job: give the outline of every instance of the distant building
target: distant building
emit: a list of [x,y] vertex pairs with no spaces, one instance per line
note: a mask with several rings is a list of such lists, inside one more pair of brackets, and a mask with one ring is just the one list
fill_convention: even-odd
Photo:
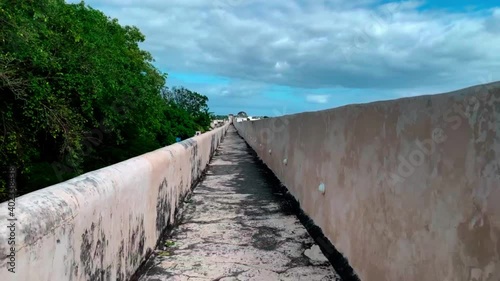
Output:
[[233,120],[234,120],[235,118],[236,122],[251,121],[259,120],[262,118],[258,117],[248,116],[249,115],[245,112],[241,111],[235,116]]
[[242,111],[238,113],[237,116],[237,117],[241,117],[244,118],[248,117],[248,114],[245,112]]
[[220,127],[224,124],[224,120],[213,120],[211,123],[211,127],[214,128]]

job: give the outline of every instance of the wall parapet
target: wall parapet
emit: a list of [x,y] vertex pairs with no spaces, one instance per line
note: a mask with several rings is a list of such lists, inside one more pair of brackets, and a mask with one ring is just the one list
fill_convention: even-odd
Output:
[[[2,280],[50,281],[55,280],[128,280],[154,248],[164,229],[173,222],[176,209],[183,197],[187,195],[208,164],[212,155],[221,141],[230,124],[227,123],[222,127],[201,135],[77,177],[61,183],[24,195],[15,199],[15,245],[9,243],[10,230],[4,226],[0,228],[0,263]],[[10,217],[8,203],[0,203],[0,221],[7,224]],[[8,272],[11,251],[14,246],[15,273]]]
[[317,224],[332,243],[348,260],[361,280],[400,280],[413,281],[422,280],[493,281],[500,280],[500,176],[500,82],[467,88],[450,93],[347,106],[328,110],[296,114],[250,122],[234,123],[239,133],[300,203],[302,209]]

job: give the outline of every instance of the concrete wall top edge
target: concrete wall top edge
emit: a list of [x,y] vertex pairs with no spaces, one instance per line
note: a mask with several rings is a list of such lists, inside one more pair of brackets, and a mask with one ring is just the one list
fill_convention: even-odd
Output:
[[[171,157],[175,157],[175,155],[186,149],[186,145],[182,145],[181,143],[175,143],[137,156],[111,165],[106,167],[85,173],[69,180],[46,187],[18,197],[15,199],[18,203],[23,201],[27,199],[31,200],[38,195],[44,193],[48,192],[52,192],[57,189],[66,188],[70,185],[70,186],[79,181],[85,181],[89,177],[94,176],[99,173],[103,171],[108,172],[114,170],[119,170],[125,165],[132,165],[136,166],[138,164],[134,162],[139,161],[149,154],[163,153],[168,152],[168,153],[172,152]],[[197,140],[201,140],[212,136],[227,129],[227,124],[224,126],[216,129],[194,137],[182,141],[188,144],[193,144],[197,142]],[[4,206],[8,202],[4,202],[0,204],[0,208]],[[0,216],[1,216],[4,209],[0,209]]]
[[[309,111],[278,116],[268,118],[268,119],[285,117],[289,118],[293,118],[299,116],[307,114],[318,114],[330,111],[343,109],[347,110],[355,108],[360,108],[376,106],[389,106],[393,104],[411,103],[416,101],[429,100],[439,99],[444,97],[463,98],[469,95],[484,93],[492,89],[500,88],[500,80],[495,82],[487,83],[479,85],[464,88],[448,92],[443,92],[432,94],[424,94],[416,96],[403,97],[394,99],[377,101],[362,103],[347,104],[342,106],[315,111]],[[259,119],[251,122],[261,122],[267,119]]]
[[346,106],[320,111],[295,114],[251,122],[234,123],[238,132],[299,202],[302,208],[323,231],[328,238],[347,259],[362,280],[427,280],[500,281],[500,173],[500,81],[445,93]]
[[[159,158],[172,159],[183,156],[185,151],[198,142],[202,142],[207,139],[225,132],[229,124],[189,139],[182,143],[176,143],[132,158],[97,170],[91,171],[63,182],[26,194],[15,199],[15,212],[17,219],[23,223],[17,226],[18,247],[23,247],[27,244],[34,243],[37,239],[52,231],[66,221],[78,215],[80,208],[89,208],[89,201],[93,204],[105,204],[107,198],[117,192],[121,192],[122,185],[120,181],[125,177],[140,177],[152,169],[149,158]],[[8,202],[2,202],[0,206],[0,220],[6,221],[9,216]],[[0,227],[0,239],[8,236],[9,229]]]

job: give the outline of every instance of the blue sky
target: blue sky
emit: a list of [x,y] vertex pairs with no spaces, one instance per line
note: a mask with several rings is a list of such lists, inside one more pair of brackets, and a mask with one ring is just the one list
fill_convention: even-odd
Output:
[[91,0],[86,3],[119,20],[121,24],[138,26],[147,37],[142,47],[152,53],[157,67],[168,74],[167,86],[184,86],[208,96],[210,109],[217,114],[236,113],[243,110],[252,115],[265,115],[272,116],[325,109],[350,104],[445,92],[473,85],[500,80],[500,1],[438,1],[316,0],[276,0]]
[[432,1],[428,1],[424,2],[420,10],[433,9],[442,9],[450,11],[461,11],[465,12],[482,10],[494,7],[499,5],[497,0],[488,0],[474,1],[458,0],[454,1],[446,0],[436,0]]

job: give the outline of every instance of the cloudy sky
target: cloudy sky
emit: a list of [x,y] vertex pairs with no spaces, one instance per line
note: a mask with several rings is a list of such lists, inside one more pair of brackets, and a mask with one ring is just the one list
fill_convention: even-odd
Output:
[[87,4],[119,20],[122,25],[136,25],[146,36],[146,42],[141,46],[152,53],[156,60],[155,64],[162,71],[168,73],[167,86],[172,87],[181,85],[209,96],[211,110],[218,114],[236,113],[242,110],[251,115],[265,115],[272,116],[330,108],[352,103],[362,103],[422,94],[431,94],[449,91],[473,85],[500,80],[500,0],[467,1],[436,0],[425,2],[409,1],[397,2],[370,0],[127,0],[87,0]]

